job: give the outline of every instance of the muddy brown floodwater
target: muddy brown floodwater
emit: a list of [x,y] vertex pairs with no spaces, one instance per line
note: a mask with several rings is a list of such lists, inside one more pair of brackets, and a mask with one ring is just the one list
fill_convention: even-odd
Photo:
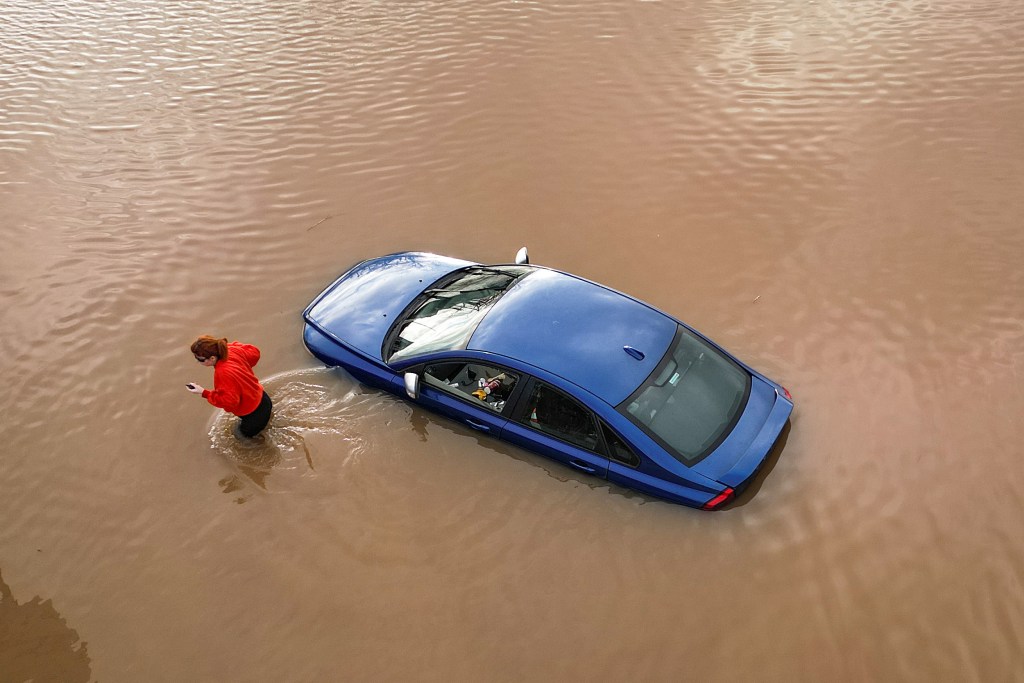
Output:
[[[0,4],[0,565],[0,680],[137,681],[347,681],[1024,680],[1024,370],[1024,4],[1018,0],[813,2],[774,0],[689,2],[487,0],[434,2],[9,0]],[[525,243],[534,262],[570,271],[640,297],[680,317],[791,390],[797,403],[786,441],[744,504],[711,514],[648,499],[475,434],[322,367],[302,347],[300,310],[345,267],[366,257],[415,248],[485,262],[508,262]],[[252,342],[264,351],[259,370],[278,405],[266,444],[244,447],[230,435],[231,421],[184,390],[185,381],[211,382],[187,347],[204,332]]]

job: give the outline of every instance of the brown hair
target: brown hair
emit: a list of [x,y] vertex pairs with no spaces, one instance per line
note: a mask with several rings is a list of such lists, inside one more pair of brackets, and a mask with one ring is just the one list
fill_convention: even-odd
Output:
[[227,338],[217,338],[207,335],[202,335],[191,346],[191,350],[194,355],[198,357],[208,358],[216,355],[220,361],[228,357]]

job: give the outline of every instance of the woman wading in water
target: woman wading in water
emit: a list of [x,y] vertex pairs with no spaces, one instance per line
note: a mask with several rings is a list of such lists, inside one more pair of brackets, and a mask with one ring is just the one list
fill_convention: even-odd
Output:
[[251,438],[263,430],[270,420],[272,409],[272,401],[252,370],[261,357],[257,347],[235,341],[229,343],[226,338],[215,338],[204,334],[191,345],[191,350],[197,361],[204,366],[214,368],[214,387],[212,391],[191,382],[186,385],[189,391],[203,397],[212,405],[241,417],[239,428],[242,435]]

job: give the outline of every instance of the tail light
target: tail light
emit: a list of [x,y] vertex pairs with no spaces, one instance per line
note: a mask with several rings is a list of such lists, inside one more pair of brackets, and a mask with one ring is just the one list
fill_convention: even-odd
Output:
[[704,510],[714,510],[720,507],[734,496],[734,488],[726,487],[723,491],[705,504],[702,508]]
[[789,391],[786,387],[779,385],[782,390],[784,397],[789,400],[792,401],[792,397]]

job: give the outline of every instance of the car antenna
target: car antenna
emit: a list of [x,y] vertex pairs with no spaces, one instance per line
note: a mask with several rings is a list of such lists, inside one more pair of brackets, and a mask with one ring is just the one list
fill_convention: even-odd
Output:
[[645,354],[639,350],[626,344],[623,348],[625,352],[636,360],[641,361],[645,358]]

